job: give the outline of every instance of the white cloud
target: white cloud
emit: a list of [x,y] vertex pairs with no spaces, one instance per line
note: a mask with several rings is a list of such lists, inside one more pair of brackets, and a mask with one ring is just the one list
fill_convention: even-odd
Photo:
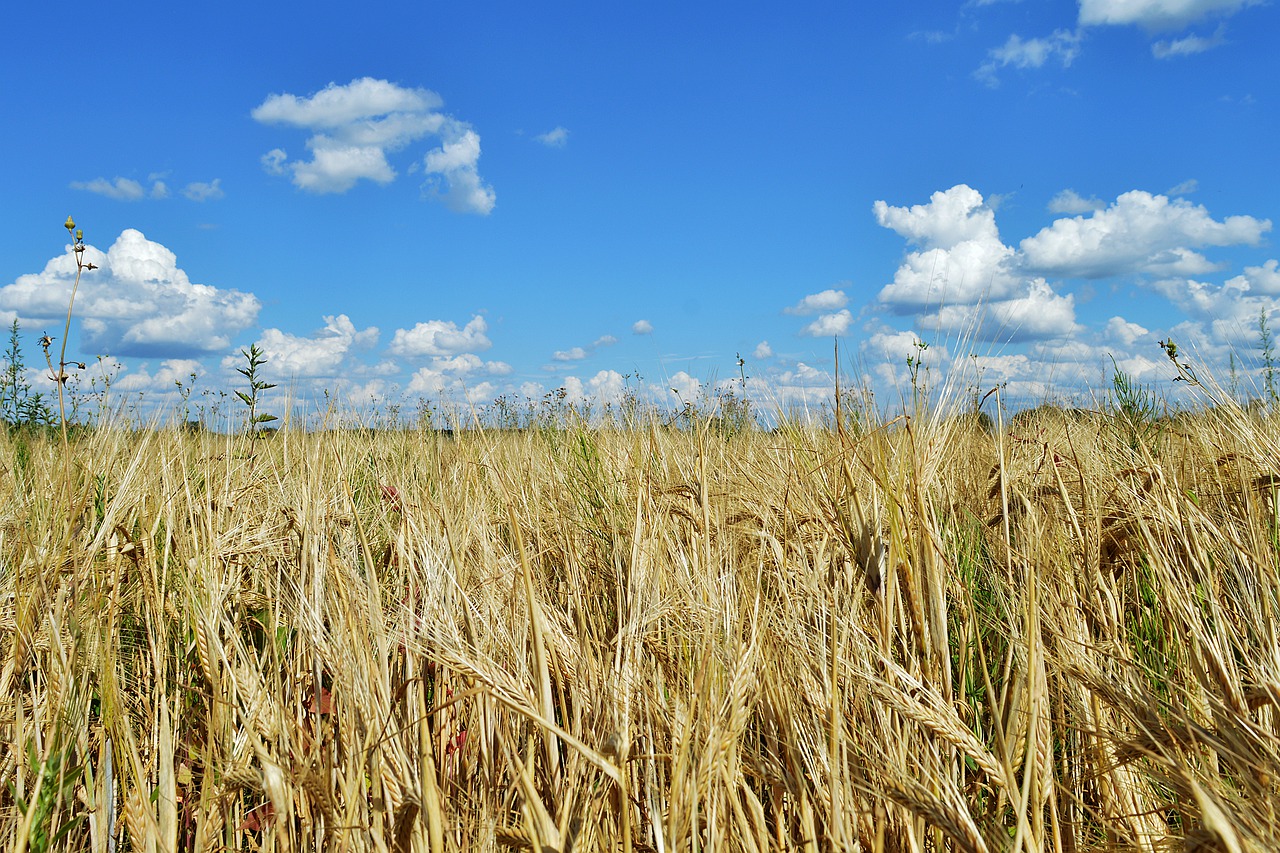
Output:
[[[1018,341],[1062,336],[1076,331],[1074,296],[1058,294],[1043,278],[1025,274],[1019,253],[1001,241],[993,212],[976,190],[962,184],[933,194],[928,204],[894,208],[879,200],[874,207],[878,221],[925,250],[909,252],[890,283],[881,290],[877,300],[898,314],[915,314],[920,328],[958,333],[985,341]],[[1070,197],[1059,196],[1060,201],[1074,203],[1079,197],[1072,193]]]
[[447,356],[465,352],[485,351],[493,345],[486,334],[488,327],[483,315],[476,315],[461,329],[452,321],[433,320],[416,324],[412,330],[397,329],[388,350],[394,355],[410,357],[423,356]]
[[1083,25],[1137,25],[1149,30],[1171,30],[1181,28],[1195,21],[1211,16],[1228,16],[1236,13],[1247,7],[1261,4],[1262,0],[1079,0],[1079,23]]
[[1192,178],[1181,182],[1167,190],[1165,194],[1171,197],[1181,196],[1191,194],[1197,192],[1199,188],[1197,179]]
[[1137,340],[1150,334],[1148,329],[1138,324],[1127,321],[1116,315],[1108,321],[1104,330],[1104,337],[1118,342],[1126,346],[1132,346]]
[[[147,240],[141,232],[127,228],[105,253],[88,244],[84,260],[100,267],[83,275],[74,308],[88,349],[112,354],[141,356],[158,355],[175,357],[229,349],[232,337],[255,323],[261,305],[254,295],[191,282],[187,274],[177,266],[175,254],[161,244]],[[43,272],[24,275],[0,290],[0,308],[13,311],[25,319],[51,321],[65,316],[77,265],[69,251],[49,261]]]
[[570,132],[565,128],[561,126],[557,126],[552,130],[534,137],[536,141],[548,147],[558,148],[562,148],[566,146]]
[[588,354],[587,350],[582,347],[574,347],[568,350],[554,352],[552,356],[552,360],[563,362],[576,361],[585,359]]
[[287,154],[283,149],[277,148],[268,152],[261,157],[261,162],[264,170],[273,175],[282,175],[286,173]]
[[772,348],[767,340],[762,340],[755,348],[752,355],[757,359],[767,359],[773,357],[774,353]]
[[680,371],[669,377],[666,384],[670,391],[683,402],[696,402],[701,392],[702,384],[698,379],[684,371]]
[[1152,288],[1172,302],[1187,315],[1195,319],[1231,326],[1249,326],[1256,320],[1260,309],[1271,310],[1275,305],[1274,299],[1249,295],[1249,282],[1242,276],[1238,276],[1220,285],[1188,278],[1176,278],[1162,279],[1153,282]]
[[439,395],[443,393],[475,401],[486,401],[496,396],[497,386],[487,381],[482,381],[473,386],[468,386],[468,381],[481,376],[503,376],[512,373],[511,365],[498,361],[484,361],[472,353],[462,353],[452,357],[439,356],[432,359],[429,364],[415,371],[406,390],[411,394]]
[[603,404],[616,404],[621,401],[626,385],[626,380],[621,374],[614,370],[602,370],[588,381],[588,386],[597,399]]
[[848,304],[848,298],[843,290],[828,289],[818,293],[807,295],[800,300],[796,305],[783,309],[785,314],[804,316],[833,311],[843,308]]
[[71,189],[86,191],[101,195],[115,200],[130,201],[140,200],[146,196],[146,191],[140,183],[131,179],[116,177],[113,182],[103,178],[99,178],[86,182],[71,182]]
[[178,382],[189,389],[193,384],[192,373],[197,379],[206,372],[200,361],[188,359],[168,359],[163,361],[155,373],[151,374],[146,363],[132,371],[123,371],[123,365],[119,365],[115,368],[120,375],[112,382],[112,389],[129,393],[138,392],[169,394],[177,391]]
[[184,196],[191,200],[199,202],[222,199],[225,195],[220,185],[220,179],[215,179],[209,183],[199,182],[193,182],[188,184],[183,191]]
[[914,331],[882,330],[873,334],[861,344],[860,349],[865,360],[872,365],[872,370],[879,379],[887,385],[901,387],[909,382],[910,372],[906,363],[908,356],[916,361],[920,368],[935,371],[941,370],[951,363],[950,352],[944,343],[927,343]]
[[647,335],[652,334],[654,328],[651,322],[647,320],[641,319],[632,324],[632,334],[641,335]]
[[1027,281],[1021,293],[1010,298],[996,300],[976,306],[948,304],[918,318],[921,328],[957,333],[987,342],[1019,342],[1066,336],[1078,331],[1074,310],[1074,296],[1058,294],[1042,277]]
[[926,248],[948,248],[963,242],[998,239],[994,213],[984,202],[981,193],[964,184],[959,184],[947,190],[933,193],[928,203],[909,207],[894,207],[881,200],[874,202],[873,211],[879,224],[893,230],[914,244]]
[[1189,56],[1205,52],[1226,43],[1225,32],[1225,26],[1220,25],[1212,36],[1206,36],[1188,35],[1178,39],[1154,42],[1151,46],[1153,56],[1158,59],[1168,59]]
[[1275,259],[1270,259],[1261,266],[1252,266],[1246,267],[1242,276],[1237,276],[1226,283],[1242,291],[1271,296],[1280,296],[1280,263]]
[[1001,242],[992,210],[984,204],[981,194],[964,184],[932,194],[929,204],[895,208],[878,200],[873,207],[878,223],[891,229],[925,250],[909,253],[895,274],[893,282],[883,288],[877,299],[901,314],[921,306],[943,302],[953,304],[974,304],[984,299],[997,299],[1015,295],[1023,282],[1013,271],[1015,251]]
[[307,145],[312,151],[312,160],[292,162],[289,166],[293,172],[293,183],[300,188],[317,194],[346,192],[363,179],[386,185],[394,180],[395,172],[387,161],[385,152],[381,147],[344,144],[324,135],[318,135],[309,139]]
[[169,197],[169,189],[159,175],[153,174],[147,179],[152,183],[149,191],[139,182],[132,179],[118,177],[110,181],[102,177],[86,182],[73,182],[69,185],[72,189],[90,192],[119,201],[137,201],[148,197],[158,200]]
[[997,71],[1009,66],[1020,69],[1041,67],[1051,60],[1055,60],[1064,68],[1068,68],[1079,54],[1081,38],[1080,33],[1059,28],[1048,37],[1025,39],[1016,34],[1011,34],[1003,46],[988,51],[987,59],[974,73],[975,77],[993,88],[998,85]]
[[485,215],[492,211],[496,203],[496,193],[483,183],[478,173],[478,161],[481,153],[479,135],[469,128],[452,134],[453,138],[446,140],[439,148],[428,153],[424,159],[425,172],[432,177],[425,186],[431,195],[442,200],[445,205],[456,212],[469,212]]
[[286,124],[308,129],[348,127],[358,122],[370,122],[374,131],[383,123],[398,120],[404,116],[428,116],[443,103],[439,96],[424,89],[406,89],[386,81],[365,77],[342,87],[332,83],[309,98],[300,98],[291,94],[273,94],[251,112],[254,119],[264,123]]
[[837,312],[822,315],[801,330],[800,335],[820,338],[837,336],[845,334],[853,319],[851,312],[847,309],[843,309]]
[[1272,222],[1247,216],[1233,216],[1214,221],[1205,208],[1186,201],[1136,190],[1121,195],[1112,205],[1091,215],[1060,219],[1020,244],[1028,266],[1038,272],[1066,277],[1098,278],[1141,272],[1169,275],[1199,274],[1217,268],[1192,248],[1258,243]]
[[585,382],[577,376],[566,376],[559,387],[564,389],[566,402],[577,405],[588,403],[598,404],[602,406],[609,404],[616,405],[621,402],[626,385],[626,379],[615,370],[602,370]]
[[354,348],[367,348],[376,344],[380,331],[374,326],[359,332],[346,314],[324,317],[325,327],[310,337],[303,338],[272,328],[264,330],[257,342],[268,358],[268,369],[272,375],[291,377],[333,377],[341,374],[349,352]]
[[[551,357],[554,362],[570,362],[583,360],[593,354],[597,349],[614,345],[618,343],[618,339],[614,335],[604,334],[587,346],[575,346],[565,350],[555,351]],[[554,369],[550,365],[543,369]]]
[[488,214],[496,203],[493,191],[482,183],[477,170],[481,140],[470,126],[439,111],[443,103],[437,94],[424,89],[402,87],[389,82],[366,77],[341,86],[332,83],[308,98],[289,94],[273,94],[251,112],[258,122],[298,127],[311,133],[306,143],[312,159],[289,161],[284,148],[273,149],[262,157],[263,168],[273,175],[291,173],[294,185],[313,193],[344,193],[362,179],[385,185],[393,181],[397,174],[386,156],[428,136],[439,136],[440,146],[425,155],[425,170],[431,178],[430,192],[453,210]]
[[1072,189],[1068,188],[1063,190],[1054,196],[1047,205],[1049,212],[1057,214],[1081,214],[1105,208],[1106,204],[1096,197],[1085,199]]

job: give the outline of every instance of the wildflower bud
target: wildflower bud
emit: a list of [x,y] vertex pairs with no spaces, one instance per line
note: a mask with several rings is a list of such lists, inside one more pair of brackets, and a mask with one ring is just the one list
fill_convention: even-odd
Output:
[[75,230],[75,224],[73,218],[69,215],[64,225],[64,226],[69,232]]
[[80,229],[76,229],[75,236],[77,241],[83,241],[83,231]]

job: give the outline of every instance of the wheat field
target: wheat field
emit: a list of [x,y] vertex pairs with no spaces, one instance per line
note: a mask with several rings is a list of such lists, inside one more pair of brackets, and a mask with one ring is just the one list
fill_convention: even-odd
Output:
[[1116,416],[1042,409],[994,426],[940,414],[725,433],[710,417],[670,426],[455,431],[283,430],[268,438],[105,426],[73,434],[69,454],[56,435],[12,428],[0,434],[0,662],[0,836],[9,850],[662,851],[1262,851],[1280,848],[1279,424],[1231,406],[1167,420],[1139,433]]

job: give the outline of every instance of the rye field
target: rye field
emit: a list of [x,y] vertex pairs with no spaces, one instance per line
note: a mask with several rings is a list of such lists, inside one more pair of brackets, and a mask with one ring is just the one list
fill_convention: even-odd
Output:
[[0,839],[14,851],[768,851],[1266,851],[1280,848],[1280,420],[1228,404],[1174,417],[1043,408],[994,422],[921,410],[916,417],[842,416],[837,425],[731,429],[711,415],[613,428],[567,424],[518,430],[282,430],[269,436],[104,425],[88,430],[0,430]]

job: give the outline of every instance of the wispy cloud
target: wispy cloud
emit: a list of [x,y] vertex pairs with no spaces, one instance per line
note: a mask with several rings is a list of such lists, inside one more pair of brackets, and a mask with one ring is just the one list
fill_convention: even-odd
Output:
[[1188,35],[1178,39],[1154,42],[1151,46],[1153,56],[1158,59],[1167,59],[1185,57],[1205,52],[1226,43],[1225,34],[1226,30],[1225,25],[1220,24],[1212,36]]
[[1012,33],[1002,46],[989,50],[986,61],[974,72],[974,76],[983,83],[993,88],[999,85],[997,72],[1007,67],[1019,69],[1040,68],[1052,61],[1064,68],[1069,67],[1079,54],[1082,35],[1079,31],[1060,29],[1046,37],[1025,39]]
[[561,148],[566,147],[570,133],[567,129],[561,126],[558,126],[553,129],[545,133],[540,134],[534,137],[536,141],[548,147],[557,148]]
[[215,179],[210,182],[191,182],[183,189],[183,195],[190,200],[201,202],[212,200],[218,200],[224,198],[225,194],[221,187],[221,179]]
[[75,190],[86,191],[119,201],[137,201],[149,197],[159,199],[165,198],[168,194],[165,184],[161,181],[153,181],[150,191],[136,180],[119,177],[109,180],[100,177],[86,182],[71,182],[70,187]]
[[1049,212],[1059,214],[1081,214],[1104,208],[1106,204],[1096,197],[1085,198],[1079,195],[1075,190],[1068,188],[1061,191],[1052,198],[1047,206]]

